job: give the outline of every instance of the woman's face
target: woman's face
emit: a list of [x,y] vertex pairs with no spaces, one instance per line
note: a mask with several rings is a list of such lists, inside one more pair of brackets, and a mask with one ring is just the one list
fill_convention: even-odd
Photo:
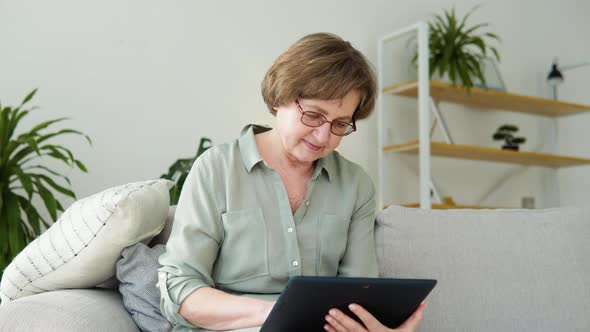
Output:
[[[333,134],[330,130],[330,123],[325,122],[322,126],[316,127],[308,127],[300,121],[302,115],[298,109],[295,100],[289,104],[276,107],[277,124],[276,129],[281,141],[283,152],[287,154],[287,158],[295,162],[304,163],[310,163],[327,155],[338,147],[342,137]],[[309,111],[320,113],[324,115],[328,121],[338,120],[352,123],[352,116],[360,101],[360,97],[357,91],[351,91],[344,98],[332,100],[308,99],[298,99],[300,106],[305,113]]]

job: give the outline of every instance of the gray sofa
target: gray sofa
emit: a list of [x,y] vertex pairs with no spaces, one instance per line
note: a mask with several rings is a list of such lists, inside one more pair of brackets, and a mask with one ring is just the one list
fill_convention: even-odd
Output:
[[[437,210],[429,211],[393,206],[377,214],[376,239],[381,276],[400,278],[435,278],[439,283],[428,298],[429,304],[419,331],[590,331],[590,208],[565,208],[542,210]],[[0,331],[135,331],[139,330],[123,306],[120,294],[114,289],[70,289],[43,293],[19,299],[0,308]],[[155,242],[166,241],[164,235]]]

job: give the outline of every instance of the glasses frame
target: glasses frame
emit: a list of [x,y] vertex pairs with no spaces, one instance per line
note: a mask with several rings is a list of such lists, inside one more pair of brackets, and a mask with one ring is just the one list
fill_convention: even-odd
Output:
[[[354,118],[354,114],[356,113],[356,109],[353,114],[353,118],[352,123],[347,122],[338,120],[330,121],[321,113],[317,112],[309,111],[304,111],[297,98],[295,102],[299,112],[302,114],[300,119],[301,123],[309,127],[315,128],[320,127],[326,123],[330,123],[330,132],[335,135],[343,137],[351,134],[356,131],[356,126]],[[322,120],[320,125],[314,126],[304,123],[303,119],[306,114],[313,114],[319,116]],[[341,123],[345,123],[352,128],[352,131],[344,134],[339,134],[334,132],[333,127],[335,122]]]

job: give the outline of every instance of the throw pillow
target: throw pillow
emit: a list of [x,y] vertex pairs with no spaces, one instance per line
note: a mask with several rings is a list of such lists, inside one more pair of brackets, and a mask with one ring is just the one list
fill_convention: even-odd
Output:
[[153,247],[158,244],[166,244],[171,233],[172,227],[173,226],[176,207],[175,205],[169,207],[168,215],[166,219],[164,227],[160,233],[152,239],[150,243],[148,245],[149,247]]
[[138,243],[122,250],[122,258],[117,262],[116,269],[116,275],[119,282],[119,292],[122,294],[123,304],[135,322],[142,331],[152,331],[156,332],[169,331],[173,328],[166,318],[160,313],[160,292],[156,285],[158,281],[157,270],[159,267],[158,258],[165,250],[165,244],[159,244],[151,248],[142,243]]
[[5,269],[0,285],[0,297],[3,304],[21,297],[58,289],[93,287],[115,275],[115,266],[123,249],[140,241],[148,241],[162,230],[169,209],[169,190],[175,183],[160,179],[133,183],[108,189],[73,203],[51,227],[26,247]]

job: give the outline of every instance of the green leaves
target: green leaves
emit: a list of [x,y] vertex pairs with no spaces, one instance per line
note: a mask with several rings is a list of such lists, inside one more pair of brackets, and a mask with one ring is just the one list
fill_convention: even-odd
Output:
[[[28,224],[32,227],[32,231],[33,235],[41,233],[41,219],[37,212],[31,204],[29,199],[17,195],[19,202],[27,217]],[[31,238],[27,239],[27,242],[35,238],[31,237]]]
[[83,172],[86,173],[88,172],[86,167],[81,161],[74,159],[74,162],[77,167]]
[[77,168],[84,172],[88,172],[86,166],[80,161],[76,159],[72,151],[65,146],[48,143],[52,139],[59,136],[72,134],[84,137],[91,146],[92,140],[82,132],[68,128],[50,132],[46,132],[50,127],[68,119],[64,117],[41,122],[28,131],[20,134],[15,139],[13,136],[21,120],[36,108],[23,109],[24,105],[31,101],[37,92],[36,88],[26,96],[18,107],[14,108],[0,106],[0,273],[12,259],[17,254],[45,228],[50,227],[52,222],[44,219],[39,212],[38,208],[32,203],[35,197],[39,197],[53,221],[57,219],[59,211],[64,211],[63,206],[55,195],[59,194],[76,199],[76,194],[70,189],[71,181],[65,176],[41,163],[49,158],[61,161],[69,167]]
[[3,214],[8,225],[8,232],[9,238],[8,242],[9,246],[9,250],[13,253],[18,253],[25,247],[26,243],[25,235],[21,230],[21,224],[22,222],[20,212],[20,205],[16,196],[12,193],[8,193],[5,197],[6,199],[4,209],[7,211]]
[[493,135],[492,138],[495,140],[504,140],[504,144],[501,149],[519,150],[519,144],[522,144],[526,142],[526,138],[522,137],[516,137],[515,134],[519,129],[516,125],[506,124],[499,127]]
[[56,200],[52,193],[46,188],[38,181],[34,182],[38,190],[38,192],[42,199],[46,207],[46,208],[50,215],[53,220],[57,220],[57,205]]
[[76,199],[76,195],[70,190],[60,185],[54,181],[54,180],[47,176],[43,174],[30,174],[33,178],[35,183],[36,182],[40,185],[44,185],[40,182],[43,182],[47,184],[57,191],[63,194],[72,198]]
[[35,89],[29,93],[22,102],[20,106],[18,107],[22,106],[27,103],[33,98],[36,93],[38,89]]
[[[478,34],[481,29],[489,26],[489,23],[480,23],[467,28],[467,20],[480,6],[476,6],[465,15],[462,19],[458,20],[454,7],[450,10],[444,10],[442,15],[435,15],[434,19],[428,23],[429,29],[429,43],[430,57],[429,62],[431,79],[436,72],[441,77],[447,74],[453,84],[462,83],[469,93],[475,79],[479,79],[484,85],[486,82],[483,72],[483,63],[486,57],[491,53],[496,60],[500,62],[500,55],[496,48],[487,44],[492,41],[500,42],[500,38],[496,34],[489,32]],[[415,66],[417,60],[417,52],[412,60]]]
[[31,179],[30,175],[26,174],[19,168],[18,167],[15,171],[16,174],[18,179],[23,187],[28,196],[29,201],[32,197],[34,189],[33,187],[33,183]]
[[170,204],[175,206],[178,202],[183,185],[190,171],[195,160],[211,146],[211,140],[207,138],[201,138],[195,157],[191,158],[179,159],[171,165],[169,169],[167,174],[163,174],[159,177],[166,179],[176,182],[176,185],[170,189]]
[[[11,111],[10,107],[6,107],[4,108],[0,108],[0,156],[1,154],[5,148],[6,144],[10,138],[10,133],[11,131],[9,127],[9,118]],[[0,166],[2,165],[0,162]]]

